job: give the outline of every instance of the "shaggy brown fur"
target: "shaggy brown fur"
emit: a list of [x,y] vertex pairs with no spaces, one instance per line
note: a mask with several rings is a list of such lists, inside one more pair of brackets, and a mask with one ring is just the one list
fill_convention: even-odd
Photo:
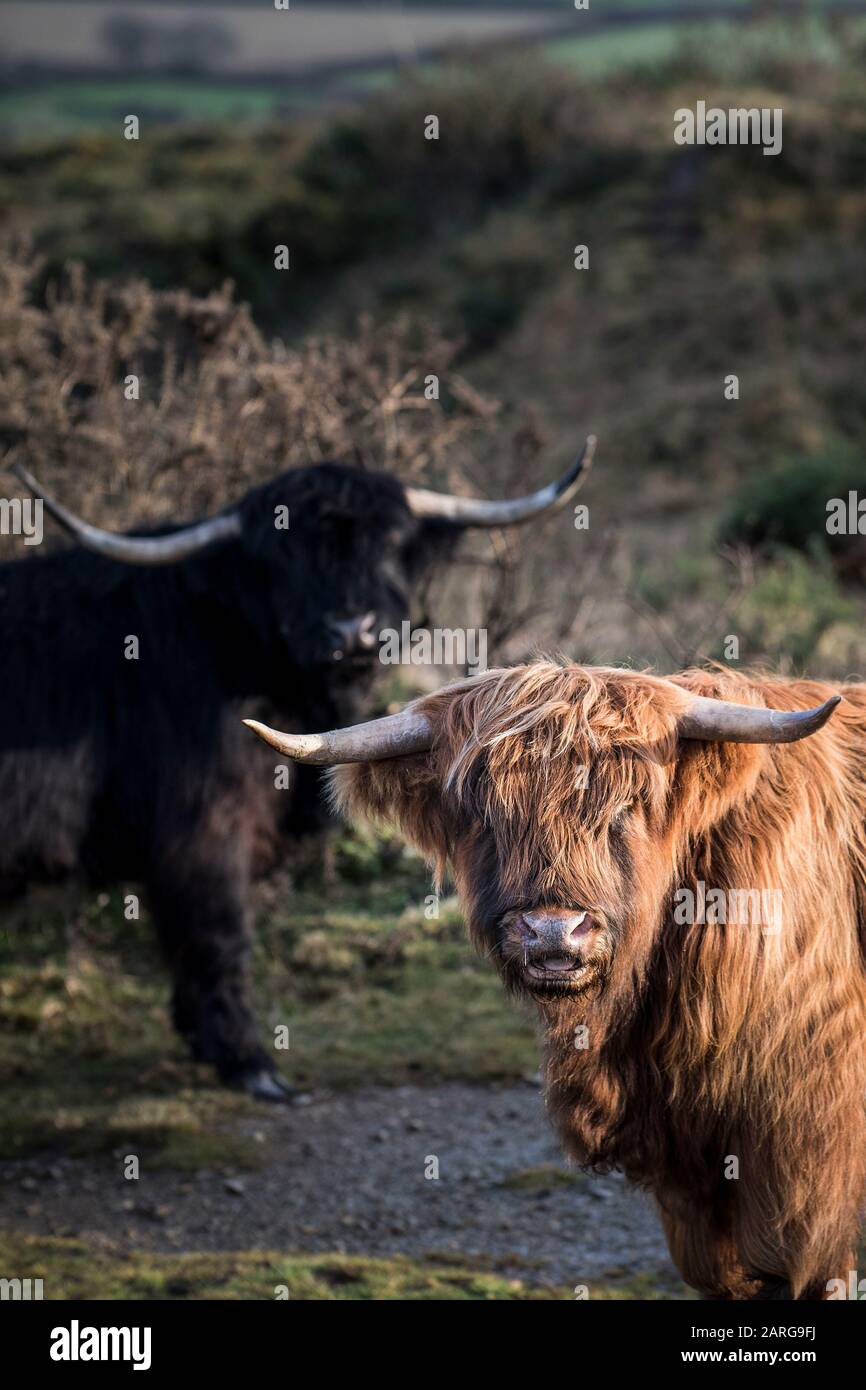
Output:
[[[425,755],[336,769],[335,798],[347,812],[392,821],[443,870],[450,862],[474,939],[496,958],[509,985],[527,989],[509,924],[516,909],[587,908],[601,925],[584,987],[543,992],[537,1001],[546,1032],[546,1098],[571,1155],[594,1169],[617,1167],[656,1195],[672,1254],[686,1280],[708,1296],[821,1298],[832,1278],[847,1278],[866,1184],[866,844],[866,684],[843,687],[844,701],[826,728],[793,746],[681,743],[674,732],[684,702],[671,683],[640,673],[540,663],[486,674],[416,702],[437,730],[433,750]],[[677,924],[674,893],[703,881],[708,889],[781,891],[782,926]],[[759,706],[806,709],[834,693],[820,682],[692,671],[671,678],[675,687]]]

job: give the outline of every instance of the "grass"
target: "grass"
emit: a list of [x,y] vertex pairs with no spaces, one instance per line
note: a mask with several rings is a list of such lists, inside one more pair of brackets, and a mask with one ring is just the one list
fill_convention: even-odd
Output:
[[[4,917],[0,939],[0,1156],[10,1158],[46,1151],[77,1155],[130,1151],[147,1155],[148,1164],[192,1171],[214,1165],[255,1166],[268,1157],[260,1144],[227,1131],[233,1118],[255,1110],[243,1096],[217,1088],[209,1071],[188,1061],[168,1022],[168,986],[148,923],[123,921],[119,896],[84,899],[46,893]],[[481,1082],[519,1077],[537,1066],[538,1047],[528,1017],[506,1000],[495,972],[471,953],[455,905],[443,903],[438,919],[427,920],[422,904],[429,887],[418,861],[401,857],[383,878],[363,879],[382,868],[370,844],[346,839],[342,845],[345,877],[326,894],[313,882],[295,892],[270,888],[256,940],[254,967],[264,1035],[286,1024],[291,1048],[277,1059],[294,1084],[307,1088],[463,1079]]]
[[585,1175],[575,1171],[570,1171],[549,1165],[545,1165],[510,1174],[502,1183],[503,1187],[514,1190],[536,1194],[546,1194],[561,1188],[570,1188],[582,1185],[586,1180]]
[[297,100],[283,84],[244,85],[207,80],[138,77],[124,80],[53,80],[5,91],[0,97],[0,129],[9,137],[40,137],[77,131],[111,130],[120,127],[126,114],[136,112],[144,127],[171,122],[206,122],[264,121]]
[[[675,22],[632,26],[549,41],[544,46],[544,52],[550,60],[582,76],[602,78],[623,68],[644,67],[651,66],[662,59],[668,59],[675,53],[684,33],[684,26]],[[709,25],[690,26],[689,33],[697,26],[704,32]]]
[[[503,1277],[491,1271],[482,1260],[451,1255],[415,1260],[400,1256],[373,1258],[335,1253],[308,1255],[256,1250],[174,1255],[126,1251],[85,1241],[0,1232],[0,1271],[22,1271],[14,1277],[43,1279],[45,1299],[75,1300],[264,1300],[391,1301],[396,1300],[557,1301],[574,1299],[574,1291],[564,1286],[542,1286],[520,1278]],[[588,1287],[590,1300],[670,1299],[695,1296],[676,1284],[614,1270]]]
[[548,1301],[571,1297],[570,1289],[538,1286],[519,1279],[503,1278],[484,1268],[483,1264],[449,1256],[447,1261],[415,1261],[404,1257],[370,1258],[339,1253],[312,1255],[256,1251],[168,1255],[139,1252],[121,1253],[78,1240],[23,1236],[0,1232],[0,1269],[28,1271],[18,1277],[43,1278],[45,1299],[216,1300],[256,1300],[271,1299],[347,1301],[432,1300],[523,1300]]
[[[771,20],[745,30],[742,22],[730,20],[667,20],[594,31],[544,41],[538,46],[548,59],[586,79],[602,80],[620,73],[637,72],[643,76],[668,81],[679,75],[684,80],[699,70],[720,79],[741,79],[755,69],[794,60],[805,51],[822,62],[843,66],[851,42],[862,42],[866,31],[866,18],[848,18],[843,31],[837,31],[814,11],[807,18]],[[635,9],[641,8],[644,0],[636,0]],[[706,0],[707,8],[711,8],[713,0]]]

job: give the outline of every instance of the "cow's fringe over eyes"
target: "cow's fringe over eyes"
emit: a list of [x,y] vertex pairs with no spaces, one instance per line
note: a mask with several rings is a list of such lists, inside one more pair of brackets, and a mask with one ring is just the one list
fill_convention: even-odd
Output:
[[[547,1096],[569,1151],[582,1163],[601,1168],[619,1167],[657,1196],[674,1257],[688,1281],[712,1296],[747,1297],[786,1291],[796,1297],[820,1297],[829,1279],[846,1276],[866,1185],[866,848],[866,686],[850,685],[832,722],[816,736],[784,747],[678,742],[675,725],[683,707],[676,688],[748,704],[804,710],[834,693],[818,682],[776,680],[721,671],[691,671],[664,681],[642,673],[540,663],[462,682],[417,702],[436,730],[430,754],[338,769],[332,774],[335,799],[346,812],[391,821],[436,864],[440,877],[450,863],[473,935],[487,952],[498,947],[502,913],[547,904],[589,909],[604,924],[611,951],[606,977],[598,990],[539,1002],[545,1027]],[[675,892],[702,884],[727,894],[751,890],[777,894],[778,921],[679,922],[674,914]],[[585,1027],[588,1047],[574,1046],[577,1026]]]

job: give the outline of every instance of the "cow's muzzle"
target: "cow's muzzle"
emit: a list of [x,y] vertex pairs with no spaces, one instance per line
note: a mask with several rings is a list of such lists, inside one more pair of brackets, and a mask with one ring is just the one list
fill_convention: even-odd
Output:
[[602,935],[602,925],[588,909],[556,908],[542,908],[537,910],[510,914],[505,926],[503,955],[511,969],[518,972],[524,985],[535,992],[561,992],[584,988],[596,974],[595,963]]
[[327,629],[332,661],[369,661],[375,654],[378,647],[377,614],[370,610],[361,617],[331,618],[327,625]]

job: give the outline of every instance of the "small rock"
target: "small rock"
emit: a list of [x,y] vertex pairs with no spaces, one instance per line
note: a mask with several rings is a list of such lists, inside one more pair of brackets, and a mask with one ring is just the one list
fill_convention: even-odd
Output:
[[224,1186],[226,1191],[233,1195],[243,1195],[245,1191],[245,1184],[243,1180],[239,1178],[231,1178],[226,1180]]

